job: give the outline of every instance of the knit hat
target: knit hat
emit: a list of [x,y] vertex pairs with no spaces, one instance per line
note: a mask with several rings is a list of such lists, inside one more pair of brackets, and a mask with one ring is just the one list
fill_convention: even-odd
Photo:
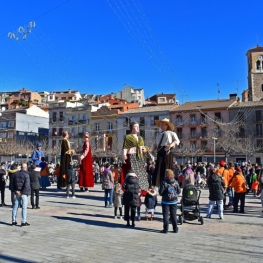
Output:
[[226,164],[224,160],[220,160],[219,163],[220,166],[224,167]]
[[242,173],[242,172],[241,168],[237,167],[236,170],[236,172],[241,173]]

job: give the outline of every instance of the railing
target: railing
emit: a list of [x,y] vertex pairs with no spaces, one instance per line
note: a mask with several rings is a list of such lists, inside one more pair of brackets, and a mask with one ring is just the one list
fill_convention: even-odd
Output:
[[183,126],[184,124],[182,120],[183,119],[176,119],[175,124],[177,126]]
[[198,120],[196,119],[191,119],[193,120],[189,120],[189,125],[198,125]]
[[199,135],[201,134],[196,132],[192,132],[188,134],[188,138],[191,139],[198,139],[202,136]]

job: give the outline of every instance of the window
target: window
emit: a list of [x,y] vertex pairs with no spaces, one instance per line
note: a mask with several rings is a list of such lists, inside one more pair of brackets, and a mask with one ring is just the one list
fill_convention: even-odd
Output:
[[191,142],[191,150],[195,151],[197,147],[196,141],[192,141],[194,142]]
[[240,127],[239,130],[239,136],[238,137],[244,138],[245,136],[245,131],[244,127]]
[[111,130],[113,129],[113,124],[114,123],[110,122],[108,124],[108,129]]
[[196,115],[195,114],[191,114],[190,117],[190,124],[196,124]]
[[13,137],[13,132],[9,132],[8,134],[8,138],[12,139]]
[[77,119],[78,118],[74,115],[71,117],[72,121],[76,121]]
[[256,141],[256,146],[260,148],[262,148],[263,146],[263,140],[261,139]]
[[6,137],[6,133],[0,133],[0,138],[5,139]]
[[58,129],[54,128],[52,130],[52,134],[53,136],[57,136],[58,135],[57,130]]
[[207,136],[207,129],[205,126],[203,129],[202,127],[201,134],[202,138],[206,138]]
[[261,90],[263,93],[263,84],[261,84]]
[[126,127],[129,127],[130,123],[130,119],[131,118],[127,117],[125,118],[125,122],[124,122]]
[[195,128],[191,128],[191,138],[196,138],[197,137],[196,130]]
[[9,121],[8,123],[8,127],[14,127],[14,121]]
[[144,117],[140,117],[139,125],[140,125],[144,126],[145,124],[145,118]]
[[244,112],[238,112],[238,121],[240,122],[244,122],[245,118],[244,120]]
[[256,136],[262,136],[262,124],[256,124]]
[[256,113],[256,121],[258,122],[262,120],[261,114],[261,110],[258,110],[254,113]]
[[99,131],[99,127],[100,129],[99,124],[99,123],[95,123],[95,131]]
[[83,127],[82,130],[83,133],[87,132],[87,130],[88,132],[87,127]]
[[59,128],[59,136],[62,136],[63,128]]
[[63,112],[59,112],[59,121],[64,121],[64,119]]
[[207,141],[201,141],[201,146],[202,150],[206,151],[207,149],[207,144],[208,146]]
[[176,122],[177,125],[179,126],[183,124],[182,117],[182,115],[177,115]]
[[56,122],[57,120],[57,113],[55,112],[53,112],[52,115],[53,122]]
[[207,124],[206,114],[205,116],[205,114],[201,114],[201,123],[203,124]]
[[165,101],[166,103],[166,98],[164,97],[160,97],[162,98],[158,98],[158,102],[164,103]]
[[52,140],[52,149],[56,149],[57,145],[56,147],[56,140]]
[[88,118],[86,114],[83,114],[83,118],[81,119],[86,120],[88,119]]
[[215,119],[220,120],[221,120],[221,113],[220,112],[216,112],[215,115]]
[[6,122],[0,122],[0,128],[6,128]]
[[183,135],[182,137],[182,128],[177,128],[177,134],[179,139],[182,139]]
[[76,128],[72,128],[72,136],[76,136],[77,134],[77,129]]
[[257,70],[261,70],[261,62],[258,60],[257,59],[256,66]]
[[140,135],[145,141],[145,130],[140,130]]

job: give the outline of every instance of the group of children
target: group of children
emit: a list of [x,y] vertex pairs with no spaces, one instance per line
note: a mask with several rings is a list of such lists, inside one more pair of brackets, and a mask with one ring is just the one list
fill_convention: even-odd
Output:
[[[151,220],[151,222],[154,218],[154,214],[155,208],[157,205],[157,193],[155,190],[154,185],[151,185],[147,191],[144,201],[145,207],[145,219],[146,221]],[[123,219],[122,202],[122,198],[123,194],[122,185],[119,183],[117,183],[114,188],[113,197],[114,214],[114,218],[117,219],[117,214],[119,208],[120,219]],[[142,194],[141,189],[140,191],[138,200],[137,213],[137,220],[139,221],[141,220],[141,216]]]

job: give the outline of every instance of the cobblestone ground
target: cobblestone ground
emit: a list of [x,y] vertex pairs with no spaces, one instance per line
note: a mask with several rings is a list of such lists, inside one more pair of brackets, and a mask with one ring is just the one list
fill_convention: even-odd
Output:
[[[263,262],[263,218],[261,218],[261,207],[259,198],[255,198],[251,195],[246,196],[246,214],[234,214],[225,211],[224,220],[220,220],[217,214],[212,215],[212,219],[204,219],[204,225],[200,225],[197,220],[185,223],[179,227],[179,233],[170,232],[166,234],[159,233],[162,227],[161,205],[158,205],[154,221],[144,221],[136,222],[136,228],[127,228],[124,221],[113,217],[113,208],[104,208],[103,193],[99,184],[88,193],[77,192],[77,199],[66,199],[64,191],[56,191],[55,185],[40,193],[40,210],[28,209],[28,221],[31,225],[27,227],[20,227],[20,208],[17,215],[18,226],[11,226],[10,190],[6,189],[6,203],[10,206],[0,207],[0,262],[52,262],[56,263],[71,262],[169,262]],[[202,190],[200,202],[202,213],[204,216],[208,202],[208,190]]]

